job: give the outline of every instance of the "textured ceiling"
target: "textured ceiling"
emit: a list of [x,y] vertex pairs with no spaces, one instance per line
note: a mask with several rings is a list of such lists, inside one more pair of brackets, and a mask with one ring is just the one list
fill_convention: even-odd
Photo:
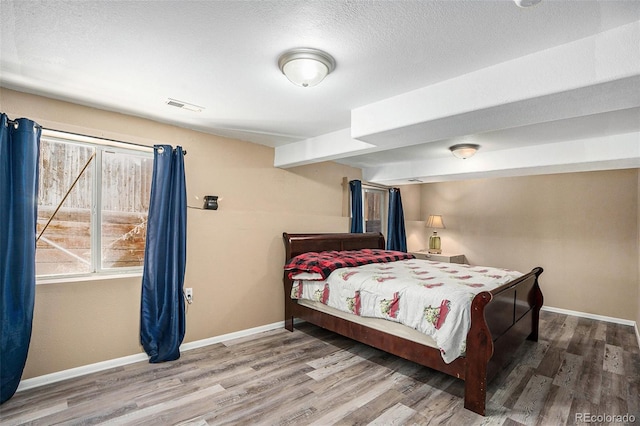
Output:
[[[352,111],[409,92],[564,45],[629,24],[640,22],[640,1],[585,1],[545,0],[534,8],[520,9],[510,0],[462,1],[61,1],[35,2],[0,0],[0,82],[1,86],[83,104],[276,147],[325,135],[352,127]],[[602,117],[518,128],[520,146],[546,143],[564,133],[570,140],[604,133],[597,123],[607,123],[607,133],[637,132],[640,127],[637,105],[632,102],[619,118],[608,112]],[[334,55],[338,68],[317,87],[304,89],[293,85],[277,69],[277,58],[283,51],[296,47],[315,47]],[[452,139],[470,137],[462,134],[420,147],[399,145],[400,151],[386,151],[333,158],[353,165],[377,167],[387,162],[439,157]],[[515,137],[516,130],[499,131],[483,133],[482,145],[488,149],[501,149],[500,140]],[[165,105],[169,97],[204,107],[203,112],[195,113]],[[620,124],[620,129],[612,129],[610,123]]]

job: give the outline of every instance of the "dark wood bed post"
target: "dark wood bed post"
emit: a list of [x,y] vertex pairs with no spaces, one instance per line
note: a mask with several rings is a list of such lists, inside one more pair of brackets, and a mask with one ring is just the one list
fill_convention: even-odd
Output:
[[292,281],[287,277],[285,271],[285,278],[284,276],[285,286],[284,304],[285,306],[285,317],[284,321],[285,325],[285,329],[292,332],[294,331],[294,324],[293,326],[294,318],[291,297],[290,297],[292,285]]
[[464,407],[481,415],[485,416],[485,410],[487,379],[487,366],[490,358],[492,357],[494,349],[491,333],[484,318],[484,312],[485,306],[492,300],[492,294],[488,292],[482,292],[474,297],[471,306],[471,327],[467,335],[467,347],[475,348],[475,350],[466,352]]
[[[288,278],[288,272],[284,271],[283,281],[284,283],[284,294],[285,316],[284,323],[285,321],[285,329],[292,332],[294,331],[293,325],[294,317],[293,313],[291,296],[292,284],[292,280]],[[291,253],[291,248],[289,239],[286,231],[283,235],[283,239],[285,243],[285,262],[292,258]]]
[[543,305],[544,298],[538,283],[538,279],[543,270],[540,266],[532,269],[536,276],[536,284],[533,289],[531,296],[532,300],[530,302],[532,309],[532,328],[531,333],[526,339],[537,342],[538,341],[539,325],[539,317],[541,308]]

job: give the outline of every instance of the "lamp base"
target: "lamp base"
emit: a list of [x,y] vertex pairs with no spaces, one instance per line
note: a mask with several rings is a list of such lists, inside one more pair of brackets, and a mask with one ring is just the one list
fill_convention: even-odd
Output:
[[442,253],[441,246],[441,241],[440,236],[438,236],[436,231],[434,231],[433,236],[432,234],[429,238],[429,246],[428,253],[433,254],[440,254]]

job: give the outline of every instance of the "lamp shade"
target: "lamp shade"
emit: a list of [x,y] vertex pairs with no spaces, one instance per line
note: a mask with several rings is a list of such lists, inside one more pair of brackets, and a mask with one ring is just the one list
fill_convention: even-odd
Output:
[[445,229],[445,226],[441,215],[429,215],[425,225],[428,228]]
[[288,51],[281,55],[278,61],[279,67],[284,75],[293,83],[302,87],[311,87],[316,85],[322,81],[327,75],[335,69],[335,60],[328,54],[319,50],[306,48],[301,48]]

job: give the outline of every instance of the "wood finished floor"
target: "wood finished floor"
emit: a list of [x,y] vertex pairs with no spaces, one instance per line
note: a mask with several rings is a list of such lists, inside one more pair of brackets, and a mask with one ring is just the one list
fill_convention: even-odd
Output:
[[161,364],[137,363],[21,392],[0,407],[0,425],[30,424],[205,425],[241,424],[285,425],[365,425],[416,425],[439,424],[464,425],[551,425],[576,424],[576,415],[582,413],[616,415],[631,414],[640,425],[640,350],[632,327],[545,312],[541,312],[541,341],[525,343],[515,355],[514,361],[491,382],[488,388],[488,416],[483,418],[463,408],[461,381],[341,337],[308,324],[301,324],[294,333],[278,330],[185,352],[178,361]]

